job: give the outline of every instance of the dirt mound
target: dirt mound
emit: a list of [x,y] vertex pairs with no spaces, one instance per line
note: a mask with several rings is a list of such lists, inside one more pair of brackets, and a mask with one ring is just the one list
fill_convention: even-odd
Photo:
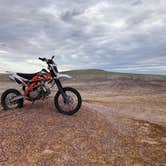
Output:
[[[33,105],[27,103],[23,109],[15,110],[8,112],[0,112],[0,119],[0,165],[14,165],[18,166],[29,165],[88,165],[94,165],[98,164],[101,165],[105,165],[112,162],[118,162],[113,159],[117,157],[112,155],[116,143],[115,131],[110,129],[108,121],[105,121],[101,115],[95,111],[90,111],[83,107],[78,113],[73,116],[65,116],[58,113],[55,109],[53,105],[50,101],[45,101],[44,103],[40,102],[36,103]],[[114,139],[114,144],[110,143],[110,139]],[[121,150],[119,149],[116,153]]]
[[[9,112],[0,112],[0,165],[6,166],[10,165],[15,166],[28,166],[30,165],[35,166],[46,165],[50,166],[55,165],[78,165],[82,166],[89,165],[130,165],[139,164],[139,165],[152,163],[155,164],[159,164],[164,163],[165,160],[163,150],[164,140],[157,141],[152,138],[149,138],[149,135],[152,131],[155,132],[146,122],[139,122],[123,118],[114,114],[102,114],[84,106],[82,108],[78,113],[73,116],[64,116],[56,111],[51,100],[43,102],[38,102],[33,105],[27,102],[23,109],[14,110]],[[160,128],[156,128],[158,133],[163,133],[163,128],[160,132]],[[149,134],[146,132],[150,129]],[[150,153],[146,153],[148,149]],[[158,151],[156,155],[155,149]]]

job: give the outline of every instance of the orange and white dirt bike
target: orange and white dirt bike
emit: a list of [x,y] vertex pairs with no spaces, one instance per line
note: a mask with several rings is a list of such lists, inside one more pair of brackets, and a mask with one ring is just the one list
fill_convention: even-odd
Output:
[[57,66],[53,59],[54,59],[54,55],[51,59],[43,58],[38,57],[40,61],[46,62],[48,66],[48,70],[44,69],[43,69],[39,72],[31,74],[19,73],[10,73],[9,77],[13,80],[18,84],[22,86],[23,94],[18,91],[19,90],[13,89],[9,89],[4,92],[1,97],[1,104],[3,108],[3,110],[7,110],[24,107],[23,106],[24,100],[28,100],[32,102],[37,101],[35,100],[45,99],[49,96],[51,92],[51,88],[56,84],[58,89],[57,93],[55,94],[54,101],[55,106],[59,112],[68,115],[72,115],[78,111],[79,111],[80,107],[81,107],[82,101],[80,94],[76,89],[69,87],[63,87],[60,80],[61,77],[72,78],[68,75],[64,74],[60,74],[58,71]]

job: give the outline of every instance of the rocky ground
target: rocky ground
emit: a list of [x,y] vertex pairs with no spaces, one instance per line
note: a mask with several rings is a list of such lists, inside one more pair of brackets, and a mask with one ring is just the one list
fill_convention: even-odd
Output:
[[[69,86],[73,86],[81,92],[83,99],[83,105],[80,111],[73,116],[65,116],[58,113],[54,107],[52,97],[44,102],[39,101],[34,104],[26,102],[24,108],[6,112],[0,111],[0,166],[51,166],[55,165],[66,166],[97,166],[95,165],[104,166],[164,166],[166,162],[166,79],[153,79],[149,80],[139,79],[119,78],[102,81],[76,82],[63,82]],[[1,90],[15,85],[9,83],[5,84],[1,83]]]

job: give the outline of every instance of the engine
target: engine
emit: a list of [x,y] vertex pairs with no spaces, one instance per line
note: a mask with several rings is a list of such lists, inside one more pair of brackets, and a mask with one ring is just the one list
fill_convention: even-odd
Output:
[[38,87],[29,93],[29,96],[31,100],[37,100],[43,98],[43,99],[49,95],[51,93],[50,88],[49,88],[44,85],[42,85]]

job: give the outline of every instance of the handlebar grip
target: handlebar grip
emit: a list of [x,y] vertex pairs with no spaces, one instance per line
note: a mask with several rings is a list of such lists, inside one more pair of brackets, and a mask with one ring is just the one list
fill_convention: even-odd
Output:
[[45,58],[43,58],[39,57],[38,59],[42,61],[45,61]]

